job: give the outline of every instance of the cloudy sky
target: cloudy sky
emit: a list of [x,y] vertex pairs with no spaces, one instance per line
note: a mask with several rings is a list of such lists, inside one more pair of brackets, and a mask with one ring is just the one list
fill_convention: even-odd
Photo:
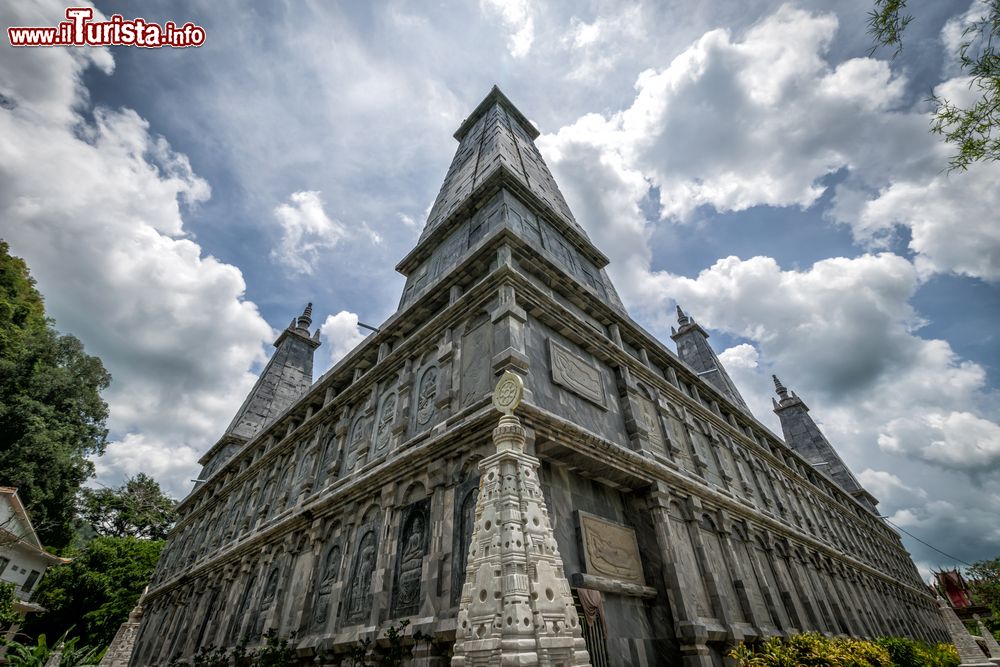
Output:
[[[275,333],[312,300],[324,332],[318,371],[363,339],[356,320],[379,323],[395,309],[403,281],[392,268],[414,243],[456,147],[450,134],[495,82],[540,129],[539,146],[579,221],[611,259],[610,273],[634,317],[666,341],[675,301],[711,330],[713,342],[759,419],[780,433],[769,399],[772,371],[805,399],[833,442],[894,523],[967,562],[1000,554],[1000,352],[996,332],[1000,319],[1000,164],[976,165],[963,174],[946,172],[950,149],[929,132],[928,96],[935,90],[962,102],[970,94],[953,57],[963,23],[979,9],[965,0],[910,2],[914,15],[902,54],[870,53],[865,23],[871,0],[778,2],[751,0],[541,3],[519,0],[468,2],[206,3],[160,0],[140,3],[98,2],[100,12],[204,25],[206,46],[188,49],[0,49],[0,233],[29,264],[59,329],[78,335],[115,375],[108,397],[113,442],[98,463],[99,481],[111,485],[140,470],[153,474],[178,497],[188,492],[199,455],[216,441],[265,361]],[[55,25],[66,5],[39,0],[0,7],[4,25]],[[922,569],[956,562],[903,536]]]

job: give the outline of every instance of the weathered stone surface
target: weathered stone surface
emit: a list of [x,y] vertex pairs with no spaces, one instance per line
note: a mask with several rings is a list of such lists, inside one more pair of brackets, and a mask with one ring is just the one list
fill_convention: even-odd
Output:
[[[601,591],[607,626],[605,638],[585,637],[611,665],[718,665],[733,641],[808,630],[860,636],[904,635],[933,640],[947,640],[941,615],[897,537],[867,505],[801,452],[775,437],[693,361],[680,358],[627,317],[605,272],[606,259],[572,219],[532,142],[535,130],[498,90],[463,123],[458,151],[420,242],[398,267],[408,277],[399,310],[317,382],[287,383],[279,398],[295,394],[245,438],[227,434],[207,454],[205,480],[183,502],[149,590],[132,664],[144,667],[191,659],[201,647],[259,643],[268,628],[291,638],[304,664],[336,664],[360,639],[373,638],[403,620],[435,639],[412,647],[414,666],[442,667],[457,636],[463,586],[501,580],[500,599],[489,593],[482,609],[504,605],[504,591],[527,585],[529,597],[510,610],[538,646],[531,589],[540,594],[544,632],[559,639],[545,650],[577,646],[577,638],[555,632],[556,617],[572,618],[566,599],[577,587]],[[526,389],[518,411],[525,452],[503,460],[529,510],[506,510],[499,524],[508,525],[545,516],[553,536],[540,556],[521,547],[526,574],[476,570],[472,580],[466,575],[482,543],[473,540],[476,504],[496,501],[485,490],[508,493],[500,482],[481,478],[480,465],[497,452],[490,437],[497,420],[488,396],[498,377],[509,370],[522,378]],[[577,511],[613,530],[600,565],[582,538]],[[556,579],[552,601],[531,582]],[[280,347],[313,340],[289,329]],[[531,471],[531,491],[515,475]],[[702,335],[698,354],[711,352]]]

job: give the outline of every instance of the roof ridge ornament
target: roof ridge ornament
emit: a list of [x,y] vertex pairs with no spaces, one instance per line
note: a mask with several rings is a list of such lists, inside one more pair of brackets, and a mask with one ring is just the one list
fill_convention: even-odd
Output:
[[784,400],[788,398],[788,389],[784,386],[776,375],[772,373],[772,378],[775,386],[775,390],[779,397]]
[[691,318],[687,315],[686,315],[678,303],[676,305],[677,321],[680,326],[683,326],[691,322]]
[[308,331],[308,330],[312,323],[312,304],[310,301],[306,306],[301,315],[297,319],[297,328]]

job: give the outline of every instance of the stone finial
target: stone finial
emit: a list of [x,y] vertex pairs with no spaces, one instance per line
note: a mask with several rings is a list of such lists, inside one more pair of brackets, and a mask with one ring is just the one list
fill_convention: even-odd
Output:
[[676,304],[676,310],[678,323],[681,327],[687,324],[691,321],[681,308],[679,304]]
[[303,312],[297,319],[297,327],[307,331],[311,325],[312,321],[312,302],[308,303]]
[[788,389],[784,386],[776,375],[772,375],[772,377],[775,387],[776,392],[781,399],[784,400],[788,398]]

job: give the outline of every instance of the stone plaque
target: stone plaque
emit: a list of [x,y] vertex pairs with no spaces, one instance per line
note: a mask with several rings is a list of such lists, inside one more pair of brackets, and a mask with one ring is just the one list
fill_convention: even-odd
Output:
[[600,576],[640,585],[645,585],[637,541],[634,530],[626,526],[577,510],[584,561],[587,574]]
[[594,403],[601,407],[606,408],[605,392],[602,378],[599,369],[589,362],[550,338],[550,356],[553,382]]

